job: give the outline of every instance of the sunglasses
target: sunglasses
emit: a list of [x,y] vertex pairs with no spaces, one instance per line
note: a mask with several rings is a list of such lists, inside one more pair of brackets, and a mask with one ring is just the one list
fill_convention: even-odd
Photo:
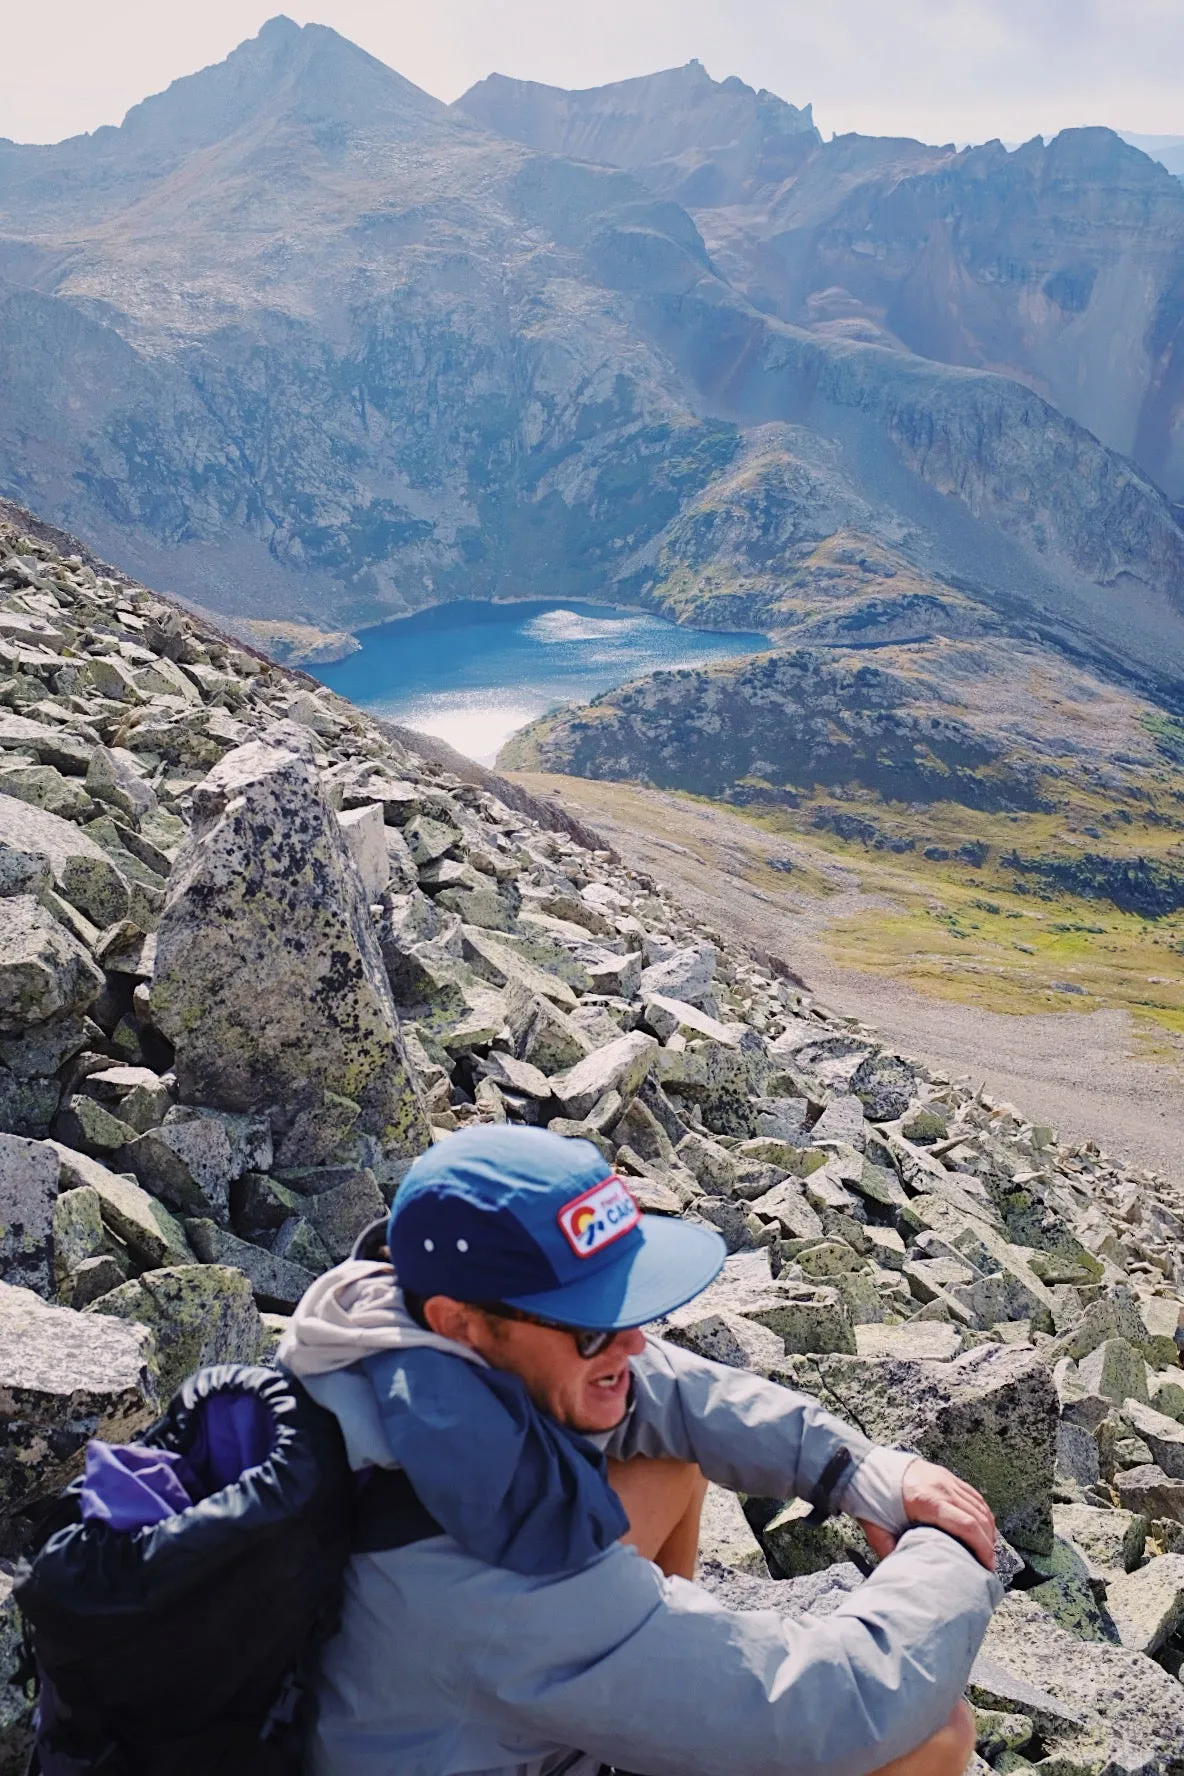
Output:
[[493,1317],[537,1326],[566,1333],[573,1339],[580,1359],[590,1360],[605,1351],[618,1334],[618,1329],[601,1330],[583,1329],[555,1323],[526,1311],[500,1303],[480,1303],[479,1310]]

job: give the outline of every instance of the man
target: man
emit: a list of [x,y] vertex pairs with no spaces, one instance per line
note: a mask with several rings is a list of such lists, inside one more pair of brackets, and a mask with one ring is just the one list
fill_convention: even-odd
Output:
[[[942,1468],[870,1442],[805,1396],[677,1349],[639,1330],[700,1292],[721,1270],[725,1248],[713,1229],[640,1212],[594,1146],[534,1129],[493,1126],[458,1132],[415,1161],[397,1195],[387,1234],[391,1263],[352,1261],[323,1276],[303,1299],[278,1356],[339,1419],[354,1469],[383,1468],[408,1505],[398,1535],[365,1540],[351,1562],[342,1627],[326,1654],[314,1764],[319,1776],[590,1776],[604,1766],[656,1776],[862,1776],[960,1776],[973,1750],[973,1721],[960,1694],[1001,1587],[993,1575],[994,1520],[979,1494]],[[693,1584],[700,1511],[707,1482],[762,1496],[798,1497],[857,1516],[882,1564],[832,1615],[798,1622],[767,1612],[733,1613]]]

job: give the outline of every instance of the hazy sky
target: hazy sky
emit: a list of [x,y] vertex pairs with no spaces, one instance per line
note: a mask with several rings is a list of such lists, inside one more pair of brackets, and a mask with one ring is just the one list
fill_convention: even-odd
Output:
[[[436,95],[449,101],[490,70],[568,86],[588,86],[700,58],[715,78],[735,73],[798,104],[813,102],[820,129],[917,135],[929,141],[1018,140],[1071,125],[1101,122],[1128,131],[1184,135],[1184,0],[313,0],[286,8],[297,21],[329,24]],[[4,0],[0,58],[0,136],[43,143],[119,120],[132,103],[225,54],[281,7],[278,0],[101,0]]]

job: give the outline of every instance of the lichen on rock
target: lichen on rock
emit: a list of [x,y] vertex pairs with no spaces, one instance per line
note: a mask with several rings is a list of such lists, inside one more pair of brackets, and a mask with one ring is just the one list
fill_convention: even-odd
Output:
[[282,1140],[299,1107],[314,1114],[329,1093],[358,1105],[357,1121],[346,1146],[370,1136],[386,1164],[414,1155],[428,1143],[428,1123],[403,1047],[372,923],[344,838],[321,792],[312,759],[297,738],[284,745],[253,741],[232,752],[208,775],[195,798],[195,829],[174,867],[158,937],[153,988],[153,1016],[174,1045],[181,1101],[235,1111],[274,1110]]

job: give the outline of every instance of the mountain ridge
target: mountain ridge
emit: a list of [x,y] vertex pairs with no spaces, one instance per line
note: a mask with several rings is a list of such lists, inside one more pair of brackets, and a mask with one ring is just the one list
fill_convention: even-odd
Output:
[[[572,91],[493,74],[470,89],[451,107],[504,135],[519,135],[511,123],[523,109],[532,113],[535,127],[519,138],[538,148],[574,158],[626,165],[656,191],[692,207],[697,202],[720,203],[760,179],[785,173],[795,164],[805,143],[820,143],[810,105],[797,109],[766,89],[754,90],[736,77],[716,83],[695,58],[682,66],[596,88]],[[628,152],[624,153],[614,114],[618,99],[629,109]]]
[[[964,581],[1102,649],[1140,679],[1184,677],[1184,533],[1150,479],[1015,380],[824,332],[764,312],[724,275],[691,212],[628,171],[535,151],[422,94],[332,32],[276,20],[223,63],[136,107],[123,128],[46,150],[3,147],[0,171],[0,491],[89,536],[131,571],[227,615],[365,625],[448,598],[538,593],[685,608],[667,592],[670,575],[724,588],[737,578],[701,539],[724,524],[765,557],[764,578],[794,572],[826,538],[854,528],[907,553],[924,576]],[[711,116],[744,123],[773,134],[796,151],[822,152],[805,113],[694,68],[678,76]],[[662,117],[646,148],[679,150],[686,119]],[[772,469],[762,427],[798,428]],[[727,622],[704,596],[704,620]],[[43,199],[57,178],[59,210]],[[746,477],[755,450],[767,468]]]
[[[720,268],[761,309],[826,336],[883,344],[948,363],[999,370],[1024,382],[1120,452],[1133,456],[1177,500],[1184,494],[1184,377],[1179,280],[1184,270],[1184,187],[1165,167],[1109,129],[1083,127],[1007,150],[999,140],[963,149],[885,138],[800,136],[793,165],[771,166],[745,183],[727,179],[723,155],[706,150],[696,189],[680,190]],[[562,152],[582,153],[592,119],[599,156],[673,195],[670,171],[636,152],[636,123],[648,100],[644,80],[568,94],[498,77],[469,89],[456,106],[526,143]]]

